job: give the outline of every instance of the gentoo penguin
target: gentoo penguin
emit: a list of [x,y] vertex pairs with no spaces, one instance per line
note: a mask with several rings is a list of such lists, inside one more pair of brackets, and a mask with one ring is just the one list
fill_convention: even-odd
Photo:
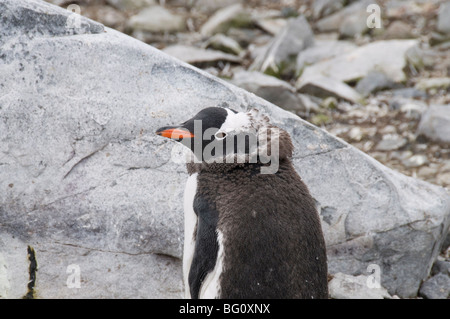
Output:
[[[293,144],[287,132],[272,125],[267,117],[256,110],[239,112],[223,107],[210,107],[202,110],[191,119],[179,125],[162,127],[155,134],[181,142],[190,149],[195,156],[187,165],[189,176],[186,186],[184,202],[185,218],[185,237],[183,263],[186,298],[328,298],[326,249],[320,221],[313,198],[292,165]],[[268,157],[277,163],[276,170],[269,171]]]

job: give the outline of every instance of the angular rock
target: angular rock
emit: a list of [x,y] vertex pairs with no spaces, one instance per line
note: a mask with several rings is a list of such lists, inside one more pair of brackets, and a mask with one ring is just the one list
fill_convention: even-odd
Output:
[[260,19],[256,21],[256,25],[265,31],[273,35],[275,35],[279,33],[286,25],[287,21],[286,19],[272,19],[267,18],[263,19]]
[[316,19],[329,15],[343,8],[345,0],[317,0],[312,3],[312,9],[313,17]]
[[433,264],[433,266],[431,271],[431,275],[433,276],[436,275],[440,273],[445,275],[450,276],[450,261],[438,260]]
[[419,167],[428,163],[429,163],[427,156],[422,154],[417,154],[403,160],[402,163],[404,166],[410,168]]
[[426,136],[432,140],[437,141],[448,143],[450,142],[450,105],[430,105],[430,107],[423,113],[417,130],[417,134]]
[[390,0],[385,3],[385,16],[390,19],[395,20],[405,19],[407,17],[415,16],[419,16],[424,14],[424,8],[430,8],[434,11],[433,5],[429,6],[421,5],[426,3],[421,3],[414,1]]
[[250,70],[254,70],[275,75],[277,76],[289,74],[295,72],[295,60],[299,52],[313,45],[314,41],[314,35],[307,21],[302,15],[298,17],[289,19],[287,24],[276,36],[269,44],[266,49],[257,56],[254,62],[250,67]]
[[165,48],[163,51],[169,55],[188,63],[192,64],[213,62],[220,61],[225,61],[237,63],[241,61],[241,59],[234,55],[225,53],[221,51],[208,49],[202,49],[194,47],[183,45],[175,45]]
[[448,2],[444,2],[440,4],[440,5],[437,22],[437,30],[442,33],[446,34],[450,34],[450,18],[449,20],[450,14],[450,3]]
[[353,276],[341,273],[337,273],[333,275],[333,279],[329,283],[329,294],[331,299],[390,299],[392,298],[384,287],[372,287],[370,281],[372,279],[365,275]]
[[439,78],[435,78],[421,79],[416,83],[415,88],[424,91],[432,89],[442,89],[446,90],[446,89],[450,88],[450,77],[443,77]]
[[183,16],[177,15],[164,8],[160,6],[151,6],[142,10],[137,14],[131,17],[128,22],[129,27],[135,30],[140,30],[152,32],[170,32],[181,31],[186,28],[185,22],[185,18]]
[[245,11],[245,10],[241,3],[237,3],[223,8],[215,12],[201,27],[200,32],[203,36],[210,36],[216,33],[225,33],[232,26],[243,26],[247,25],[251,23],[251,17],[249,13]]
[[308,66],[324,60],[330,59],[334,57],[342,54],[347,53],[357,48],[357,46],[349,41],[325,40],[315,40],[314,45],[300,52],[297,57],[296,64],[296,74],[300,74],[304,68]]
[[91,6],[86,9],[83,13],[83,15],[89,18],[100,22],[106,26],[117,29],[118,30],[122,29],[126,26],[127,16],[121,11],[114,8],[110,6],[104,5],[98,5],[96,6]]
[[387,77],[384,73],[376,71],[371,71],[368,75],[359,81],[358,82],[355,88],[355,90],[365,97],[369,96],[370,94],[383,89],[395,87],[395,83]]
[[339,33],[342,38],[353,38],[362,35],[368,31],[367,18],[368,20],[368,14],[365,10],[361,10],[354,13],[346,17],[339,27]]
[[294,88],[286,82],[259,72],[253,71],[254,72],[241,71],[236,73],[231,81],[235,85],[255,94],[272,103],[286,110],[299,111],[305,111],[306,109],[301,99],[297,95]]
[[400,20],[397,20],[392,22],[386,30],[383,35],[383,38],[387,40],[392,39],[407,39],[414,38],[413,34],[411,32],[411,26]]
[[406,66],[405,52],[409,49],[417,44],[417,40],[390,40],[388,41],[376,41],[360,47],[352,51],[315,64],[305,68],[299,80],[320,75],[333,78],[340,81],[347,82],[356,81],[366,76],[372,71],[378,71],[384,73],[392,82],[401,82],[407,79],[402,69]]
[[425,281],[422,285],[420,289],[420,296],[426,299],[447,299],[450,295],[450,276],[443,274],[438,274]]
[[[450,197],[444,189],[393,171],[343,141],[260,98],[165,54],[146,44],[108,28],[95,35],[88,33],[71,36],[64,28],[69,13],[65,10],[37,0],[2,0],[0,30],[2,43],[0,88],[2,93],[0,104],[0,251],[7,268],[8,284],[0,283],[9,298],[20,298],[27,292],[28,272],[27,246],[32,246],[39,266],[35,289],[36,298],[178,298],[182,292],[181,265],[183,234],[183,213],[182,196],[187,175],[185,167],[176,156],[176,144],[154,135],[155,129],[169,123],[178,123],[207,106],[227,105],[237,110],[257,108],[267,113],[274,123],[287,130],[292,137],[295,149],[293,164],[309,188],[319,210],[326,239],[330,273],[341,272],[352,275],[364,274],[369,264],[378,264],[381,270],[381,285],[401,297],[416,296],[422,280],[426,279],[449,227]],[[77,264],[81,277],[81,289],[70,288],[76,281]],[[26,17],[34,18],[32,29]],[[97,24],[84,20],[87,26]]]
[[377,144],[376,149],[376,150],[381,151],[391,151],[396,150],[406,145],[407,141],[406,138],[401,137],[400,135],[394,134],[387,134],[389,135],[384,135],[382,140]]
[[208,12],[206,13],[214,12],[220,9],[233,5],[238,4],[243,2],[243,0],[196,0],[194,4],[194,7],[198,10],[202,12]]
[[206,48],[212,47],[214,49],[222,51],[226,53],[228,53],[238,55],[243,51],[242,47],[240,46],[238,42],[233,39],[222,34],[217,34],[208,39],[209,40],[205,43]]
[[336,80],[332,78],[320,76],[312,76],[309,78],[302,76],[302,81],[298,81],[296,85],[298,92],[312,95],[324,98],[331,96],[343,99],[349,101],[353,103],[361,103],[363,99],[361,95],[352,88],[346,84],[340,81]]
[[156,0],[106,0],[108,1],[106,2],[120,10],[135,10],[142,9],[149,6],[156,5]]
[[349,36],[353,36],[358,33],[362,33],[367,30],[367,18],[369,17],[369,13],[367,13],[367,6],[377,2],[372,0],[363,0],[361,1],[357,1],[331,15],[321,19],[316,24],[317,29],[321,32],[339,31],[341,35]]

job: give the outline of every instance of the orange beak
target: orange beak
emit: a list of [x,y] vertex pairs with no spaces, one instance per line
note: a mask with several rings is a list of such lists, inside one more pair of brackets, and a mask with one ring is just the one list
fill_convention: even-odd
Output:
[[168,127],[164,127],[159,129],[156,131],[156,134],[167,138],[173,139],[192,138],[195,136],[192,133],[187,130],[182,129],[180,128]]

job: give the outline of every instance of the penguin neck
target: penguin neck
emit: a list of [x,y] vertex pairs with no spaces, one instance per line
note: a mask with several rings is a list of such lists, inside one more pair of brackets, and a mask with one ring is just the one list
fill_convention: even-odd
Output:
[[[195,173],[211,173],[224,174],[229,173],[236,170],[245,170],[253,172],[254,174],[258,174],[261,172],[261,168],[268,167],[272,164],[268,163],[263,163],[259,160],[255,162],[249,162],[249,161],[241,163],[241,162],[226,163],[206,162],[204,161],[200,163],[191,162],[186,164],[188,174],[191,175]],[[280,159],[278,164],[280,168],[284,167],[293,166],[289,158]]]

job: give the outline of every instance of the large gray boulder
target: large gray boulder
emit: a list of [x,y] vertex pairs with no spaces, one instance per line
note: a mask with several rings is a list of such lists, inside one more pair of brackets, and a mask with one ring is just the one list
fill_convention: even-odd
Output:
[[422,280],[426,278],[449,228],[450,196],[444,189],[394,172],[341,140],[260,98],[171,57],[141,42],[87,19],[80,19],[79,28],[67,29],[66,21],[72,16],[70,12],[38,0],[1,0],[0,6],[0,149],[0,293],[2,297],[19,298],[30,292],[27,287],[30,276],[36,275],[31,295],[40,298],[176,298],[182,296],[181,264],[183,236],[182,195],[187,174],[184,165],[175,160],[173,143],[154,134],[155,129],[164,125],[181,122],[207,106],[227,105],[239,110],[255,107],[267,112],[273,123],[289,131],[295,144],[294,165],[310,189],[319,209],[327,243],[330,273],[365,274],[370,264],[377,264],[381,271],[381,285],[391,293],[404,297],[415,296]]

